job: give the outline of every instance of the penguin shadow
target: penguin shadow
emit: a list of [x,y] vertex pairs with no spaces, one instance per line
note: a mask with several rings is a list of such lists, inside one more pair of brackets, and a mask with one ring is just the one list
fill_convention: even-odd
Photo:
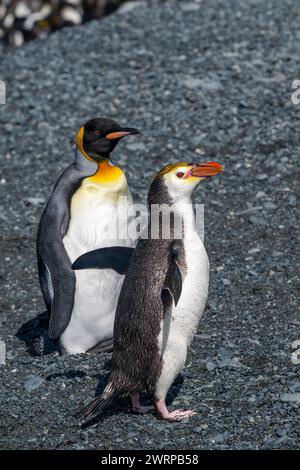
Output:
[[19,329],[16,334],[16,337],[26,345],[26,349],[28,353],[32,356],[38,356],[50,354],[54,352],[59,350],[57,341],[50,339],[48,335],[48,324],[49,320],[47,311],[46,311],[39,314],[35,317],[24,323]]
[[83,379],[86,375],[86,373],[82,371],[78,370],[68,370],[68,371],[61,373],[54,373],[50,374],[46,377],[46,381],[50,382],[58,378],[61,379],[70,380]]
[[[132,414],[129,397],[125,398],[118,398],[107,407],[100,416],[96,417],[92,420],[86,423],[81,425],[82,428],[87,428],[96,424],[113,416],[126,413],[128,415]],[[182,387],[184,380],[183,374],[179,374],[173,383],[167,394],[166,401],[167,406],[171,406],[173,401],[175,400],[179,393]],[[108,382],[110,374],[110,371],[104,374],[99,380],[95,393],[95,398],[102,394]],[[142,405],[152,405],[153,403],[148,394],[144,392],[140,393],[140,398]],[[104,367],[111,366],[111,360],[108,360]],[[154,412],[150,413],[154,415]]]

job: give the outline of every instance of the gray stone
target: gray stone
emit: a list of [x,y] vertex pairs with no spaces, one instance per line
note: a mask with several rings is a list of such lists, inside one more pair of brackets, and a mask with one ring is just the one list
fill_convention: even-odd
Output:
[[206,367],[209,372],[210,372],[216,368],[214,367],[216,367],[214,362],[210,361],[207,361],[206,363]]
[[256,177],[257,180],[260,181],[266,181],[264,180],[268,179],[268,175],[266,174],[258,174]]
[[281,400],[285,402],[293,402],[299,404],[300,404],[300,393],[298,392],[296,393],[283,393],[281,396]]
[[38,376],[34,375],[32,375],[25,381],[24,386],[25,390],[30,392],[35,390],[39,388],[44,382],[44,379]]
[[184,86],[186,86],[188,88],[193,90],[194,89],[201,88],[202,84],[202,80],[197,78],[188,78],[183,81]]

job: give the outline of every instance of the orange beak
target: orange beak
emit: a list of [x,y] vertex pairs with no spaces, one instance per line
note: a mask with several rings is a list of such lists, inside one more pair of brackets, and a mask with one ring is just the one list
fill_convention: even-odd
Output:
[[191,174],[192,176],[201,178],[204,177],[210,177],[218,174],[222,172],[223,172],[223,167],[220,163],[214,162],[205,162],[207,163],[195,164],[191,170]]
[[112,140],[119,139],[125,136],[137,134],[141,134],[140,133],[137,129],[133,128],[124,128],[119,131],[112,132],[107,134],[105,137],[108,140]]

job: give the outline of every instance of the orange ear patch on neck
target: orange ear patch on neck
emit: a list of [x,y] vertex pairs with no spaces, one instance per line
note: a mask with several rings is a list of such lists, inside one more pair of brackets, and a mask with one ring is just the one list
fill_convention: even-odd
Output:
[[92,176],[88,178],[88,181],[94,183],[98,184],[113,183],[120,179],[123,175],[123,173],[121,169],[116,166],[110,164],[109,160],[104,160],[98,164],[98,171]]
[[83,147],[83,143],[84,127],[81,127],[79,131],[78,130],[77,139],[77,144],[78,148],[83,155],[88,159],[92,161],[94,160],[85,152],[85,151]]

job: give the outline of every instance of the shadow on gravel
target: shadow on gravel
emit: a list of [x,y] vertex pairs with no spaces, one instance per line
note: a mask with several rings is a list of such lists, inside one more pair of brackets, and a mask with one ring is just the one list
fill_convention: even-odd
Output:
[[48,328],[48,315],[47,311],[37,315],[36,317],[28,321],[22,325],[16,333],[16,337],[21,341],[25,343],[28,353],[33,356],[38,356],[53,353],[54,351],[58,351],[58,345],[56,341],[50,339],[47,332]]
[[[120,398],[115,401],[108,406],[100,416],[95,418],[86,424],[81,425],[82,428],[87,428],[93,425],[95,425],[102,420],[121,413],[131,414],[131,411],[129,398]],[[184,381],[183,377],[180,373],[175,380],[167,395],[166,402],[169,407],[175,399],[179,393]],[[101,377],[97,386],[95,394],[95,398],[99,396],[103,391],[108,381],[110,375],[110,371]],[[142,405],[151,405],[152,401],[146,393],[141,393],[140,396]],[[82,409],[84,405],[82,403],[81,407]]]
[[51,381],[56,379],[57,378],[68,379],[66,380],[80,379],[86,376],[86,373],[82,371],[76,370],[69,370],[69,371],[62,373],[55,373],[51,374],[46,377],[46,381]]

